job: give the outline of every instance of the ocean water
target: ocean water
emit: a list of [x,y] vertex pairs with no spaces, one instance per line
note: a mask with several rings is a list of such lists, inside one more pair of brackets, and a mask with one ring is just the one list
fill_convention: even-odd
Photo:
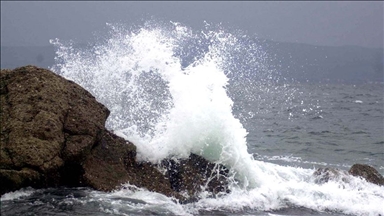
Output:
[[56,63],[51,70],[83,86],[112,111],[106,126],[120,136],[137,144],[138,160],[156,162],[169,157],[186,158],[191,153],[198,154],[211,161],[223,164],[230,169],[230,194],[221,194],[214,198],[203,192],[196,203],[180,204],[172,198],[127,184],[123,189],[107,193],[84,188],[60,188],[38,189],[26,188],[1,196],[1,215],[384,215],[384,188],[354,177],[341,176],[326,183],[318,183],[313,173],[318,167],[330,167],[347,170],[355,163],[363,163],[371,165],[384,175],[384,124],[383,84],[333,84],[301,83],[285,79],[284,74],[273,63],[273,54],[240,31],[229,31],[220,26],[207,23],[203,29],[195,30],[176,22],[164,23],[151,21],[139,26],[107,25],[107,34],[100,34],[95,43],[80,47],[71,41],[51,40],[57,50]]

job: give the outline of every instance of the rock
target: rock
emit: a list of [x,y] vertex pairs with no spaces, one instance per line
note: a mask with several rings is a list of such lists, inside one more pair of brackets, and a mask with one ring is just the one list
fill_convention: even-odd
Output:
[[361,177],[367,181],[381,186],[384,185],[384,177],[374,168],[368,165],[362,164],[354,164],[350,169],[348,172],[352,175],[355,176]]
[[159,192],[168,196],[173,196],[179,198],[183,198],[176,193],[171,188],[169,180],[152,165],[148,163],[139,163],[135,161],[136,153],[136,147],[133,145],[127,145],[125,140],[107,131],[100,135],[100,144],[93,149],[88,157],[84,162],[83,166],[85,174],[84,175],[84,180],[86,184],[99,190],[110,191],[117,188],[122,184],[128,182],[139,187],[144,187],[151,191]]
[[[136,146],[112,133],[105,128],[105,123],[110,111],[103,105],[97,102],[91,94],[75,83],[67,80],[46,69],[30,66],[26,66],[10,70],[1,70],[0,97],[1,103],[0,118],[1,122],[0,135],[0,170],[1,194],[29,186],[37,188],[61,186],[88,186],[98,190],[109,191],[119,188],[122,183],[128,183],[176,198],[183,202],[196,199],[198,194],[203,188],[213,194],[228,191],[226,177],[229,171],[223,166],[211,163],[196,155],[178,162],[171,160],[165,160],[161,166],[166,167],[166,175],[159,171],[159,165],[147,163],[140,163],[136,161]],[[184,191],[187,191],[188,196],[183,196]]]
[[[94,97],[78,85],[59,76],[50,71],[32,66],[27,66],[11,70],[1,70],[1,110],[0,114],[1,122],[1,138],[0,179],[9,182],[7,186],[1,188],[0,194],[26,186],[41,187],[63,185],[65,181],[74,182],[71,178],[75,177],[72,172],[61,172],[74,163],[80,164],[85,157],[98,142],[97,135],[105,130],[104,125],[109,113],[108,109],[96,101]],[[12,180],[15,179],[19,179],[18,183]]]
[[368,165],[356,164],[354,164],[350,169],[347,173],[347,171],[334,168],[320,168],[316,170],[313,174],[315,182],[315,183],[320,184],[326,183],[327,182],[331,180],[336,181],[341,181],[347,183],[349,183],[349,178],[352,176],[360,177],[364,179],[369,182],[379,185],[384,185],[384,178],[377,170],[372,167]]
[[176,191],[187,195],[190,199],[185,200],[186,202],[193,201],[198,197],[198,194],[204,190],[210,192],[213,196],[221,192],[229,193],[227,176],[228,177],[229,170],[225,167],[219,164],[210,163],[206,160],[200,156],[191,153],[190,158],[181,160],[169,159],[162,162],[163,167],[167,170],[166,173],[169,179],[172,189]]
[[326,183],[331,180],[336,181],[340,181],[348,183],[348,174],[346,171],[337,169],[335,168],[330,168],[326,167],[328,168],[319,168],[315,171],[313,175],[315,178],[315,183],[319,184],[323,184]]

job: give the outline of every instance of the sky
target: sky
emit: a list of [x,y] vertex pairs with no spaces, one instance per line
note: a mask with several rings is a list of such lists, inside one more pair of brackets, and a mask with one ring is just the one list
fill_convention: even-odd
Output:
[[40,1],[17,2],[1,1],[1,46],[14,46],[49,45],[49,39],[58,38],[64,40],[73,40],[77,42],[85,42],[94,38],[94,33],[105,31],[106,23],[117,23],[126,25],[141,24],[146,20],[150,19],[179,22],[194,29],[203,29],[204,21],[215,24],[221,23],[224,28],[237,29],[243,31],[250,36],[282,42],[295,42],[316,45],[337,46],[350,45],[368,47],[383,47],[383,25],[384,16],[383,8],[384,2],[380,1],[364,2],[353,1],[349,2],[343,1],[311,2],[297,1],[299,2],[287,1],[283,2],[271,1],[266,2],[260,1],[140,1],[120,1],[116,2],[88,1],[79,2],[71,1],[56,2]]

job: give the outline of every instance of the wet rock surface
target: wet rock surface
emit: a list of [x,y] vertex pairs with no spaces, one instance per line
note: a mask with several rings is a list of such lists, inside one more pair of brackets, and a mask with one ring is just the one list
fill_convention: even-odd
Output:
[[319,168],[315,171],[313,175],[317,178],[315,178],[315,183],[320,184],[326,183],[327,182],[331,180],[335,181],[339,181],[340,180],[344,182],[348,182],[348,174],[346,171],[334,168],[330,168],[326,167],[328,168]]
[[364,164],[354,164],[350,169],[348,172],[350,174],[354,176],[362,177],[363,178],[367,181],[378,185],[384,185],[384,177],[374,168],[368,165]]
[[207,161],[203,158],[192,153],[188,159],[176,160],[168,159],[170,160],[165,160],[161,163],[166,169],[166,176],[169,178],[171,186],[174,191],[187,193],[186,194],[192,199],[187,201],[192,201],[197,198],[199,192],[205,190],[209,192],[214,195],[222,192],[225,193],[229,193],[228,183],[228,179],[227,179],[229,171],[227,168],[219,164],[214,164]]
[[312,174],[315,178],[315,183],[320,184],[326,183],[331,180],[334,181],[341,181],[347,183],[349,182],[349,178],[351,175],[357,177],[364,179],[368,182],[382,186],[383,184],[384,186],[384,177],[374,168],[368,165],[364,164],[354,164],[348,171],[332,168],[327,167],[325,168],[319,168]]
[[[1,102],[0,118],[1,122],[0,174],[1,194],[29,186],[37,188],[64,186],[88,186],[98,190],[109,191],[119,188],[123,183],[128,183],[170,196],[177,198],[182,202],[195,200],[199,192],[204,189],[215,194],[228,191],[227,184],[227,178],[228,170],[223,166],[211,163],[196,155],[191,155],[188,159],[178,160],[164,160],[160,166],[167,170],[165,174],[159,171],[159,165],[136,161],[136,146],[112,133],[105,128],[105,122],[109,114],[109,110],[97,101],[91,94],[75,83],[67,80],[46,69],[30,66],[26,66],[10,70],[1,70],[0,96]],[[180,195],[187,190],[188,197]]]

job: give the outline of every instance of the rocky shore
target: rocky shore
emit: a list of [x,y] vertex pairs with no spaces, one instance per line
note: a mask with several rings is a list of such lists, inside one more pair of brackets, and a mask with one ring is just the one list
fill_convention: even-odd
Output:
[[[158,164],[152,164],[148,162],[137,162],[136,157],[136,145],[117,136],[105,128],[105,122],[110,112],[106,107],[98,102],[91,94],[75,83],[67,80],[46,69],[30,66],[26,66],[10,70],[1,70],[0,96],[1,102],[0,118],[1,122],[0,139],[1,144],[0,153],[0,195],[12,191],[29,186],[36,188],[67,186],[74,187],[85,186],[104,191],[111,191],[128,182],[134,185],[175,198],[181,202],[190,202],[198,199],[198,195],[201,190],[209,191],[213,196],[221,192],[228,193],[228,169],[219,164],[214,164],[197,155],[191,154],[189,158],[177,160],[165,160]],[[346,175],[360,176],[370,182],[380,185],[384,185],[384,178],[372,167],[357,164],[353,166],[349,172],[342,172]],[[319,184],[340,176],[341,172],[330,168],[321,168],[314,173]],[[160,168],[166,172],[159,172]]]
[[[213,194],[228,190],[226,181],[227,169],[221,165],[217,166],[196,155],[192,155],[187,159],[177,161],[167,160],[158,165],[136,161],[136,146],[112,133],[105,128],[105,122],[109,114],[109,110],[97,101],[91,94],[75,83],[67,80],[46,69],[30,66],[26,66],[10,70],[1,70],[1,110],[0,114],[1,122],[0,177],[1,185],[0,194],[30,186],[37,188],[63,186],[88,186],[98,190],[109,191],[116,189],[123,183],[128,183],[173,197],[182,202],[196,199],[202,185],[208,185],[205,189]],[[164,174],[159,171],[159,165],[167,170]],[[218,168],[220,175],[210,176]],[[180,192],[187,192],[187,196],[182,196]]]

